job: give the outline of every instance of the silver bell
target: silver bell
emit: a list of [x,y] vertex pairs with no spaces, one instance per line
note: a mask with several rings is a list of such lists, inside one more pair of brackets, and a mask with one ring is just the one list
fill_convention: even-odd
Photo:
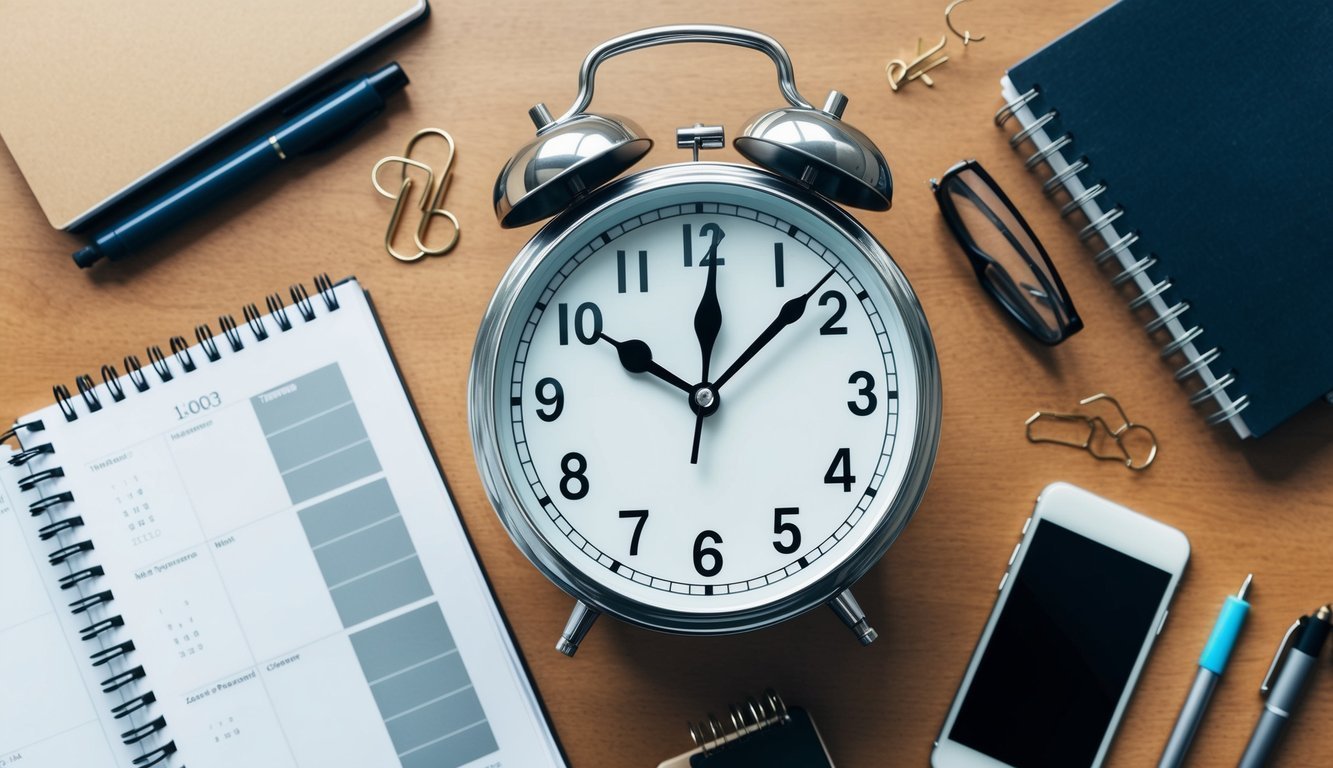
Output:
[[555,123],[544,105],[538,103],[529,113],[538,127],[538,136],[510,159],[497,179],[494,191],[494,204],[497,217],[504,228],[518,227],[544,219],[564,209],[576,200],[629,168],[651,149],[653,143],[633,121],[617,116],[586,113]]
[[786,107],[764,113],[751,120],[734,143],[737,150],[750,160],[833,201],[858,208],[883,211],[891,207],[892,179],[885,159],[873,142],[859,130],[840,120],[848,99],[837,90],[831,91],[822,110]]

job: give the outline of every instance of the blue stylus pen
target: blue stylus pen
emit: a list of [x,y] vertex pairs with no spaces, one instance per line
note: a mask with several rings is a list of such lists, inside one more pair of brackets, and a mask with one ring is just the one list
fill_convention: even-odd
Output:
[[1199,659],[1198,672],[1159,762],[1159,768],[1175,768],[1183,763],[1215,688],[1225,669],[1237,638],[1249,611],[1249,603],[1244,600],[1254,576],[1248,574],[1236,596],[1227,597]]
[[408,84],[408,77],[396,62],[356,79],[297,115],[263,138],[256,140],[226,159],[97,235],[92,244],[73,254],[74,261],[85,269],[104,257],[112,261],[127,257],[190,217],[210,208],[219,201],[289,159],[329,145],[356,129],[383,110],[386,98]]

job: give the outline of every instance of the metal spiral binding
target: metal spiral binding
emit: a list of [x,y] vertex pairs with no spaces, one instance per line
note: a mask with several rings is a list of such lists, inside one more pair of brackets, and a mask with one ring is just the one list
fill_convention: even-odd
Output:
[[[47,555],[51,566],[66,566],[70,571],[57,579],[61,590],[77,590],[78,597],[67,605],[74,615],[88,616],[88,624],[77,631],[82,641],[101,643],[104,637],[125,628],[124,618],[110,609],[115,597],[110,589],[83,594],[83,588],[106,575],[101,565],[84,563],[97,550],[92,540],[65,540],[86,523],[80,514],[54,518],[54,510],[75,500],[72,491],[42,488],[66,476],[63,467],[42,465],[17,482],[21,491],[45,494],[28,504],[30,515],[50,518],[37,532],[41,541],[54,541],[58,547]],[[77,397],[64,385],[53,386],[53,395],[67,422],[102,410],[106,404],[125,400],[129,391],[113,365],[103,365],[100,386],[87,374],[76,377]],[[144,666],[130,662],[136,649],[132,640],[125,639],[95,650],[89,657],[93,667],[106,667],[112,673],[100,683],[104,693],[111,694],[135,688],[148,676]],[[124,745],[140,745],[144,752],[131,762],[141,768],[163,765],[178,750],[172,739],[153,746],[143,742],[167,729],[167,720],[160,715],[119,734]],[[159,383],[171,382],[178,373],[189,373],[199,369],[186,338],[176,335],[169,340],[170,353],[166,355],[158,345],[145,349],[149,364]],[[270,315],[261,316],[255,303],[244,307],[245,322],[257,342],[268,338],[267,318],[271,318],[281,332],[289,330],[294,324],[279,293],[265,298]],[[154,691],[131,690],[128,698],[110,709],[116,719],[126,718],[156,702]],[[127,378],[136,392],[146,392],[154,385],[137,355],[127,355],[123,360]],[[50,442],[26,446],[9,458],[9,464],[20,467],[57,452]],[[224,356],[207,324],[195,327],[195,337],[206,361],[215,363]],[[292,304],[305,322],[316,318],[315,306],[304,285],[290,287]],[[315,277],[316,290],[329,312],[339,309],[333,283],[326,274]],[[218,320],[233,353],[245,348],[240,330],[230,315],[223,315]],[[37,420],[16,425],[0,435],[0,442],[46,429],[43,423]]]
[[[1148,276],[1148,271],[1156,265],[1157,258],[1151,254],[1137,255],[1133,249],[1140,239],[1138,231],[1116,233],[1111,225],[1126,213],[1121,205],[1099,206],[1101,213],[1086,223],[1078,232],[1079,241],[1087,242],[1098,236],[1104,247],[1093,257],[1098,266],[1115,257],[1123,257],[1122,264],[1134,259],[1110,280],[1115,285],[1131,284],[1140,290],[1128,303],[1132,313],[1149,308],[1154,316],[1143,325],[1149,336],[1167,330],[1171,338],[1161,347],[1161,357],[1166,360],[1182,354],[1188,358],[1174,373],[1178,382],[1198,376],[1204,384],[1188,398],[1193,406],[1213,401],[1220,407],[1205,419],[1211,425],[1224,423],[1241,413],[1251,403],[1248,394],[1226,400],[1226,389],[1237,381],[1234,371],[1217,371],[1212,367],[1220,361],[1221,352],[1216,346],[1201,352],[1195,346],[1204,332],[1202,327],[1180,322],[1191,306],[1187,301],[1166,302],[1165,295],[1173,286],[1173,281],[1167,276],[1146,286],[1138,280],[1140,275]],[[1040,97],[1040,86],[1035,86],[1002,106],[995,114],[994,121],[1000,128],[1016,116],[1023,125],[1010,138],[1010,145],[1017,150],[1030,141],[1036,150],[1024,162],[1028,170],[1050,163],[1052,157],[1073,145],[1073,136],[1067,132],[1052,139],[1046,133],[1046,128],[1054,128],[1058,113],[1053,107],[1040,114],[1029,106]],[[1060,215],[1067,218],[1076,210],[1089,211],[1088,205],[1109,191],[1103,180],[1084,185],[1079,175],[1090,168],[1091,161],[1086,157],[1071,158],[1062,155],[1066,167],[1053,171],[1043,182],[1043,193],[1050,198],[1062,190],[1070,197],[1060,208]],[[1077,178],[1078,186],[1070,184]]]
[[704,756],[714,754],[728,744],[770,727],[784,725],[791,720],[786,705],[777,693],[770,689],[765,692],[762,700],[749,696],[742,702],[729,706],[729,724],[725,725],[711,712],[700,723],[687,723],[692,741]]

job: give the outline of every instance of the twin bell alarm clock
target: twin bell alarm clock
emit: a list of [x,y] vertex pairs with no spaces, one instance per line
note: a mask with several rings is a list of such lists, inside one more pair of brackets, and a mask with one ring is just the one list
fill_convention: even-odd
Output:
[[[655,630],[692,635],[734,633],[766,627],[827,603],[865,645],[877,636],[849,589],[882,556],[907,524],[922,499],[936,454],[941,414],[939,372],[931,335],[914,291],[884,248],[840,205],[879,211],[891,207],[891,178],[885,159],[869,138],[840,119],[848,100],[836,90],[817,108],[796,89],[791,58],[776,40],[752,31],[720,25],[649,28],[605,42],[583,60],[576,103],[558,119],[541,103],[530,110],[538,135],[505,165],[495,185],[495,209],[502,227],[518,227],[555,216],[523,247],[500,283],[479,328],[469,383],[469,417],[474,448],[487,492],[509,534],[532,563],[577,602],[556,647],[572,656],[600,613]],[[645,155],[653,142],[628,118],[588,112],[598,65],[615,55],[671,43],[721,43],[758,50],[773,60],[786,105],[753,118],[733,144],[755,166],[699,161],[700,151],[724,146],[723,127],[698,125],[677,130],[677,147],[693,151],[693,159],[613,179]]]

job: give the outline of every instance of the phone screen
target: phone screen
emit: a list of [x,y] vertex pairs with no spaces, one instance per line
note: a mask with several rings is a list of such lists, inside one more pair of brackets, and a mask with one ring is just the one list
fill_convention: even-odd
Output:
[[1086,766],[1093,763],[1170,581],[1170,573],[1046,520],[1039,520],[1025,555],[948,737],[952,740],[1018,768]]

